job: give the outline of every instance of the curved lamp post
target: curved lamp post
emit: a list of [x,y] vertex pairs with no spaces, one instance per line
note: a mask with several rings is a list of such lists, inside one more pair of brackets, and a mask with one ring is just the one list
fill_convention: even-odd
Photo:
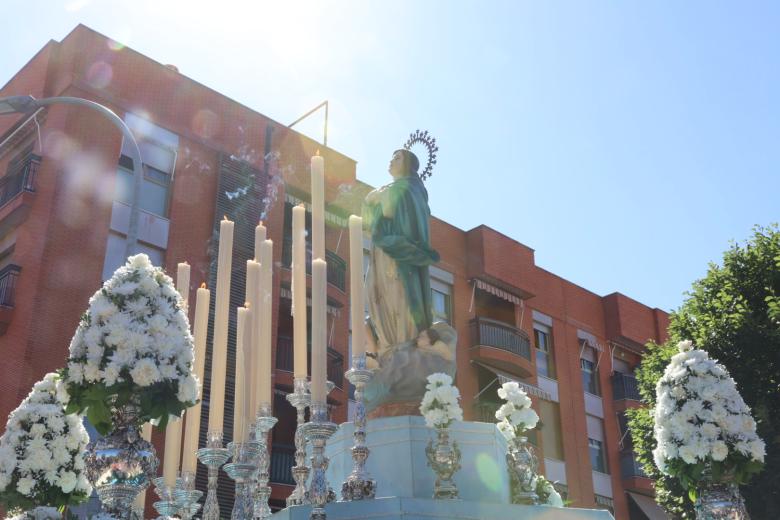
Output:
[[123,134],[126,140],[130,143],[133,162],[133,185],[130,208],[130,215],[126,243],[125,257],[132,255],[137,245],[139,210],[138,204],[143,173],[140,149],[130,129],[123,120],[108,108],[98,103],[85,99],[73,97],[52,97],[40,99],[36,99],[32,96],[13,96],[0,98],[0,115],[15,113],[30,113],[39,108],[54,104],[65,104],[83,106],[99,112],[115,125]]

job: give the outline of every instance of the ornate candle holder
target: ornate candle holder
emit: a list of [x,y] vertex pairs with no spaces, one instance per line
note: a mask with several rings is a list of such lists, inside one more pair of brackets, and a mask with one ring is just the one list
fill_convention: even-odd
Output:
[[292,467],[292,473],[296,486],[291,494],[286,501],[286,506],[300,505],[308,503],[306,492],[306,484],[311,469],[306,464],[306,437],[303,430],[305,422],[305,409],[311,404],[311,396],[309,390],[309,384],[306,377],[301,378],[295,378],[293,392],[287,395],[287,399],[297,412],[297,425],[295,435],[295,461],[296,465]]
[[254,436],[258,445],[257,471],[255,475],[254,495],[253,518],[265,520],[271,517],[271,510],[268,503],[271,493],[271,489],[268,484],[269,478],[270,455],[268,449],[268,433],[277,422],[277,418],[273,417],[270,404],[264,404],[260,406],[255,426]]
[[228,449],[224,448],[222,442],[223,435],[221,431],[207,433],[207,443],[205,448],[198,449],[197,454],[198,458],[208,469],[208,483],[206,499],[203,508],[202,520],[220,520],[220,512],[217,497],[217,488],[219,468],[231,457]]
[[177,481],[177,485],[173,492],[173,496],[176,503],[179,507],[179,514],[183,520],[191,520],[197,513],[200,508],[199,500],[203,493],[195,488],[195,473],[182,471]]
[[304,425],[304,432],[308,440],[312,445],[312,477],[309,492],[309,498],[313,507],[310,516],[310,520],[326,520],[327,516],[324,507],[326,503],[333,499],[333,493],[328,485],[325,474],[328,466],[329,460],[324,454],[325,447],[328,439],[337,431],[337,425],[329,421],[327,404],[323,403],[311,403],[311,420]]
[[354,444],[351,450],[354,465],[351,473],[342,485],[342,500],[349,501],[375,498],[376,490],[376,481],[371,479],[365,468],[365,464],[370,452],[365,442],[366,438],[366,415],[363,397],[363,391],[365,384],[373,377],[373,371],[366,368],[366,356],[362,355],[352,357],[352,368],[346,372],[345,376],[355,387],[355,396],[356,406],[354,422]]
[[153,503],[153,506],[162,517],[171,517],[179,513],[178,512],[179,508],[173,497],[173,489],[166,485],[164,477],[157,477],[153,479],[155,491],[161,500]]
[[243,443],[236,443],[232,442],[228,444],[228,449],[232,456],[233,462],[226,464],[223,469],[235,483],[234,505],[231,516],[231,520],[246,520],[253,517],[253,505],[251,493],[251,481],[257,469],[257,461],[260,449],[257,441],[248,441]]

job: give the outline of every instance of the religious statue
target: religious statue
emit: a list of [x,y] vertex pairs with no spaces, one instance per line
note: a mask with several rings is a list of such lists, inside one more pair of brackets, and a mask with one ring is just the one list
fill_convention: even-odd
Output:
[[[435,140],[419,131],[412,135],[404,148],[394,152],[388,169],[394,181],[369,193],[363,204],[363,221],[365,230],[371,238],[370,259],[366,282],[366,293],[368,305],[368,351],[378,369],[363,393],[368,411],[383,407],[371,415],[396,415],[417,414],[420,400],[425,392],[426,377],[437,371],[454,376],[457,333],[445,322],[434,323],[429,267],[439,260],[439,255],[430,245],[428,194],[423,183],[435,162]],[[416,142],[426,144],[429,152],[428,164],[423,174],[418,174],[420,160],[408,149]]]

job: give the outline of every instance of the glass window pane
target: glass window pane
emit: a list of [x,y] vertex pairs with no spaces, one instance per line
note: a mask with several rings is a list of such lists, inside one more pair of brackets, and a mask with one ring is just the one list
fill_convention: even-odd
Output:
[[548,354],[542,350],[536,349],[536,355],[537,373],[546,377],[549,377],[548,360]]
[[589,439],[589,450],[592,469],[599,472],[606,473],[606,467],[603,449],[603,444],[599,441],[593,439]]
[[[162,217],[167,218],[168,187],[145,178],[142,180],[139,206],[141,209]],[[117,173],[114,199],[127,204],[131,204],[133,181],[133,173],[123,168],[118,168]]]

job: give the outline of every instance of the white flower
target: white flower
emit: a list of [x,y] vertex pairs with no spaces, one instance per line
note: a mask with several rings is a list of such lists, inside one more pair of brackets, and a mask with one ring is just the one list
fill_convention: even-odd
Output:
[[134,367],[130,372],[131,377],[135,383],[142,387],[148,386],[160,380],[160,373],[154,361],[148,358],[144,358],[137,361]]
[[19,493],[26,496],[31,496],[36,483],[35,479],[28,477],[23,477],[18,480],[16,488]]
[[751,441],[749,446],[750,452],[751,457],[756,461],[763,462],[765,457],[765,446],[764,442],[759,439]]
[[501,434],[508,440],[514,439],[516,435],[515,433],[515,429],[508,421],[502,420],[497,423],[497,427]]
[[712,446],[712,456],[713,460],[717,461],[721,461],[725,459],[728,455],[728,448],[725,442],[721,441],[715,441]]
[[188,403],[194,403],[198,398],[198,382],[195,376],[190,376],[179,381],[179,386],[177,395],[177,399],[181,402]]
[[74,490],[78,481],[78,477],[74,472],[70,471],[64,471],[60,473],[60,478],[58,482],[58,486],[62,489],[63,492],[68,493]]
[[452,385],[452,379],[449,375],[442,373],[434,373],[429,375],[427,379],[430,384],[437,386],[441,386],[445,385],[447,386]]
[[693,344],[691,340],[683,340],[685,341],[680,341],[677,345],[678,350],[682,353],[687,352],[691,350],[693,346]]

